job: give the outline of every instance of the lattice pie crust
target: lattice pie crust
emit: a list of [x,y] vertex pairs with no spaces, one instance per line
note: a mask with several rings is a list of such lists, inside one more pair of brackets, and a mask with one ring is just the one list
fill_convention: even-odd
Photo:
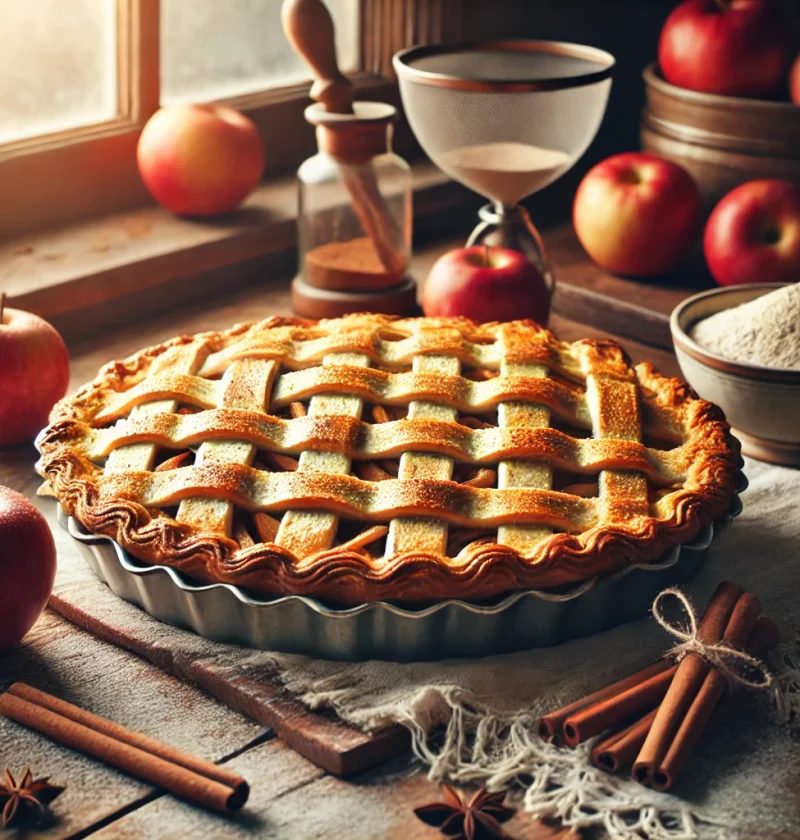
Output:
[[662,377],[647,363],[631,369],[621,348],[611,341],[562,342],[530,321],[478,326],[463,319],[393,319],[385,316],[359,315],[319,322],[279,317],[221,332],[178,338],[104,367],[97,379],[54,408],[51,424],[40,439],[41,467],[62,506],[92,532],[111,536],[142,561],[170,565],[200,580],[235,584],[262,595],[301,593],[345,604],[382,600],[425,602],[445,598],[483,599],[520,588],[553,587],[656,558],[727,510],[734,492],[739,453],[719,409],[697,398],[680,380]]

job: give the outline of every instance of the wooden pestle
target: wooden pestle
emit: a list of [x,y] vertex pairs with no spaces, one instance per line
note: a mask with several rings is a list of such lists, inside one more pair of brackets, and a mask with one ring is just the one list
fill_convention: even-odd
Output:
[[327,122],[321,117],[313,120],[318,126],[318,139],[321,131],[331,133],[325,148],[340,164],[344,182],[362,227],[374,246],[380,261],[387,272],[394,273],[404,270],[406,259],[396,248],[397,230],[394,221],[387,209],[373,173],[357,168],[356,164],[367,162],[372,154],[358,155],[358,149],[363,146],[369,147],[369,142],[362,143],[357,134],[376,129],[363,121],[354,111],[352,84],[341,72],[337,64],[333,20],[323,0],[284,0],[282,8],[282,21],[285,34],[294,48],[305,60],[313,72],[315,79],[310,92],[311,98],[323,105],[328,114],[353,115],[352,121],[339,119]]
[[324,104],[330,113],[353,114],[353,97],[352,84],[340,71],[337,64],[333,21],[327,8],[322,0],[285,0],[282,7],[282,22],[285,34],[297,53],[303,57],[313,72],[315,79],[310,91],[311,98]]

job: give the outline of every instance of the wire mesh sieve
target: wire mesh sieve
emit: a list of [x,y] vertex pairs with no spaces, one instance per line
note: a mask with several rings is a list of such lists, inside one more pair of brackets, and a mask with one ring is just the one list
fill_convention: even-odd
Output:
[[397,54],[394,58],[403,104],[413,131],[428,156],[447,174],[501,205],[509,206],[544,187],[565,173],[584,152],[598,131],[609,96],[614,58],[604,51],[578,45],[541,41],[512,41],[481,44],[413,48]]

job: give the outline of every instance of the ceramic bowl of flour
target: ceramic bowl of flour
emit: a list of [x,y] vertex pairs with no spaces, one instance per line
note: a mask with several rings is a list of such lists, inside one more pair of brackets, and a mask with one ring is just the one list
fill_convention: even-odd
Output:
[[[800,350],[800,320],[789,307],[779,307],[777,326],[757,311],[752,319],[742,320],[741,315],[729,311],[783,288],[784,284],[759,283],[713,289],[688,298],[672,312],[670,324],[675,350],[683,375],[699,396],[720,406],[741,442],[744,453],[760,460],[786,465],[800,466],[800,369],[785,365],[793,363],[794,348]],[[702,321],[723,312],[729,317],[707,323],[704,330],[698,326]],[[768,365],[755,363],[752,359],[774,359],[776,363]],[[736,361],[731,358],[733,354],[751,357],[751,361]],[[791,304],[797,303],[793,291]],[[726,330],[728,322],[736,326]],[[696,340],[702,335],[703,345]]]

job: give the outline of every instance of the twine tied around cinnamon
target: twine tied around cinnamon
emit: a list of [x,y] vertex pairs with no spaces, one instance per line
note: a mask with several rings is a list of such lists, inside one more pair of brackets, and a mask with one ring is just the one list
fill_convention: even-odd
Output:
[[[670,588],[659,593],[652,606],[653,615],[660,626],[679,640],[665,655],[679,662],[690,653],[694,653],[706,662],[724,678],[729,694],[741,687],[757,690],[766,690],[772,686],[773,678],[764,664],[758,659],[743,651],[733,647],[724,640],[711,644],[706,643],[699,639],[696,612],[686,597],[678,588]],[[668,619],[664,611],[664,601],[670,596],[676,598],[688,619],[688,629],[675,621]]]

